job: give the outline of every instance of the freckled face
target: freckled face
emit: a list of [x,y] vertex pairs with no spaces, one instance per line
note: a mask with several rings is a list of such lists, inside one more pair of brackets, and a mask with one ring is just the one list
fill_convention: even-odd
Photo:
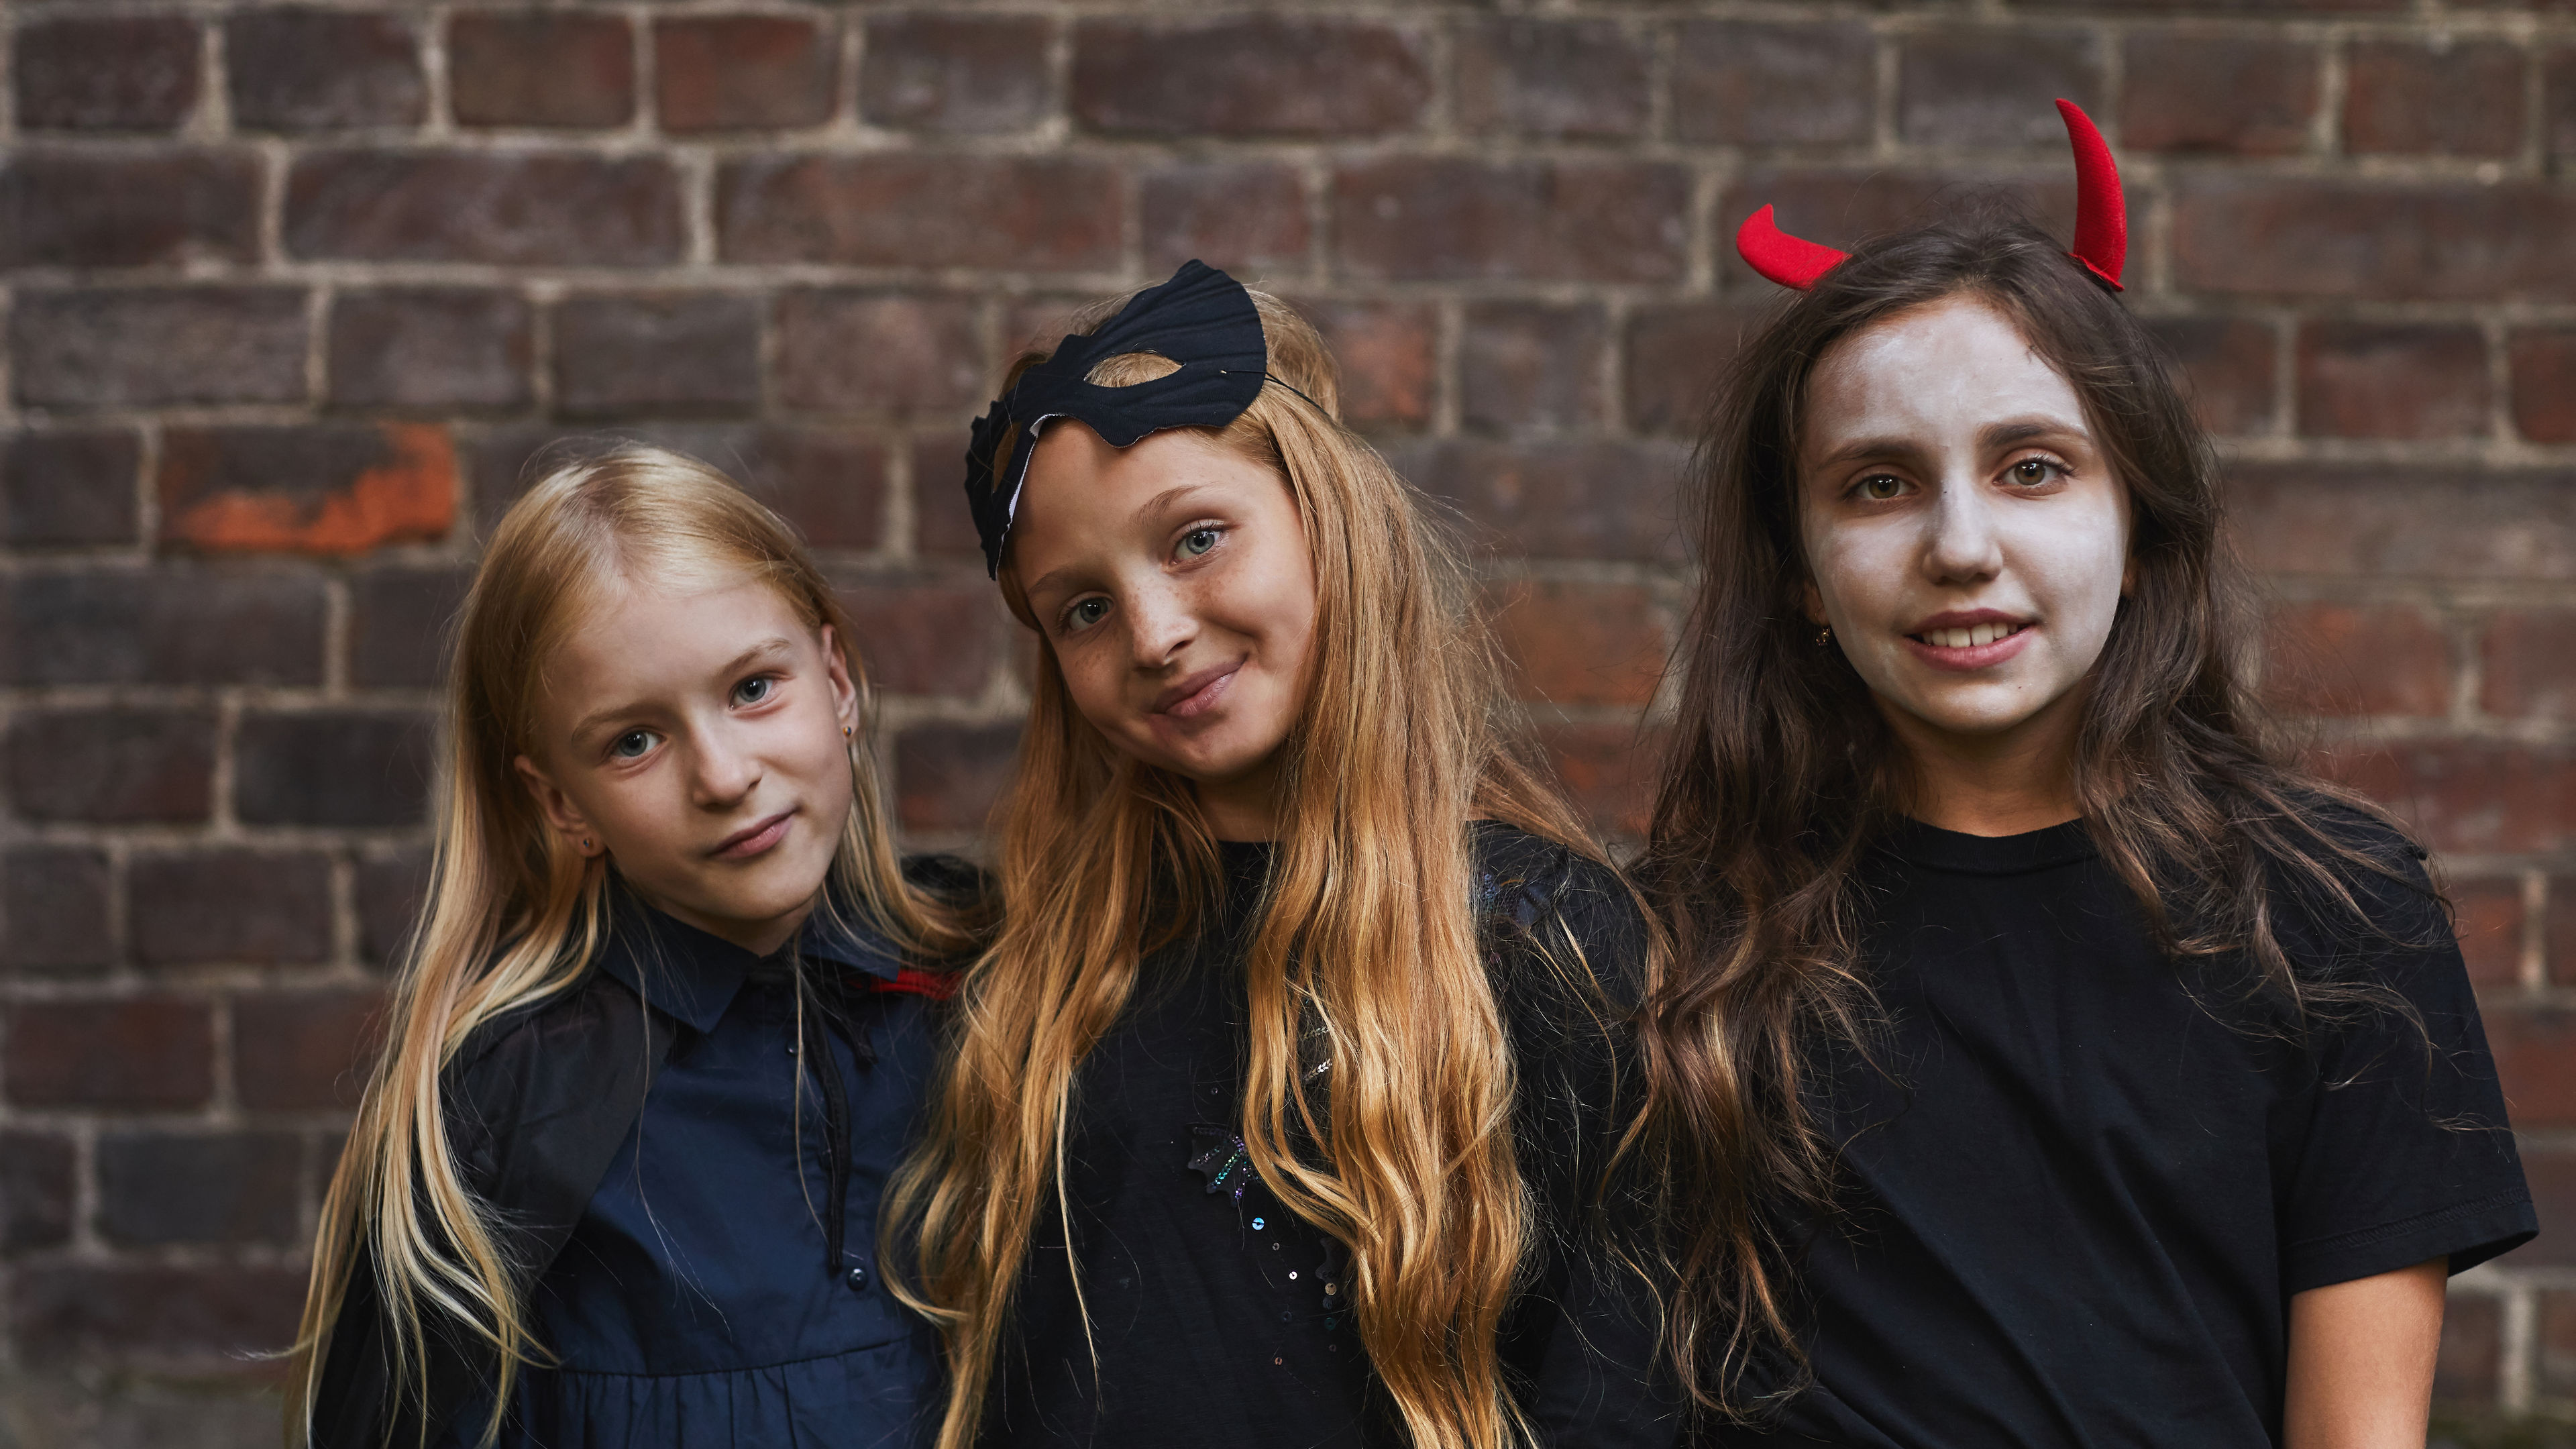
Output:
[[855,722],[856,694],[829,628],[809,629],[777,590],[756,582],[682,593],[620,582],[548,661],[549,692],[542,711],[539,748],[516,763],[552,823],[586,854],[607,853],[627,881],[666,913],[764,954],[785,942],[818,898],[851,807],[853,786],[844,730]]
[[1811,572],[1809,617],[1831,625],[1836,641],[1898,727],[1961,737],[2000,736],[2079,709],[2083,683],[2103,649],[2125,584],[2129,536],[2127,494],[2094,443],[2072,384],[2033,351],[2006,317],[1979,299],[1957,297],[1901,312],[1835,344],[1813,374],[1800,452],[1801,531]]
[[1317,609],[1315,582],[1302,524],[1285,478],[1193,429],[1162,430],[1120,450],[1069,418],[1049,425],[1035,450],[1012,529],[1009,562],[1081,714],[1120,751],[1208,786],[1239,783],[1266,771],[1302,709]]

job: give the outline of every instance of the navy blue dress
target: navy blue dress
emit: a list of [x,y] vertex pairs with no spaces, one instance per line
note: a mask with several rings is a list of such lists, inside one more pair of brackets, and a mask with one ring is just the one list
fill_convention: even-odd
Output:
[[[912,1444],[938,1403],[938,1351],[935,1333],[883,1289],[874,1259],[878,1201],[914,1127],[935,1050],[931,1000],[898,986],[899,961],[874,935],[815,918],[795,950],[764,958],[640,906],[630,911],[597,966],[681,1026],[637,1120],[570,1238],[530,1296],[540,1335],[559,1363],[522,1379],[505,1441],[556,1449],[682,1445],[738,1449]],[[839,1215],[826,1122],[837,1115],[848,1121]],[[833,1080],[811,1075],[798,1095],[799,1054],[828,1053]],[[459,1415],[460,1442],[471,1442],[483,1416]],[[800,1019],[794,957],[800,957],[808,986]]]

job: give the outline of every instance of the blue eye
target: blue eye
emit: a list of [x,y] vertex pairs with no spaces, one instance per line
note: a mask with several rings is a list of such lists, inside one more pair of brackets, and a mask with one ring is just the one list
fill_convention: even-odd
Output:
[[611,756],[621,759],[632,759],[639,758],[650,751],[659,737],[650,731],[638,729],[626,732],[613,740],[610,750]]
[[1094,597],[1082,600],[1071,606],[1064,615],[1067,630],[1077,631],[1090,627],[1106,616],[1110,605],[1105,598]]
[[774,691],[775,680],[768,676],[755,676],[737,685],[734,691],[734,701],[738,704],[756,704],[769,697]]
[[1180,542],[1179,551],[1183,556],[1192,557],[1203,556],[1215,547],[1220,536],[1220,529],[1203,527],[1194,529],[1185,534]]

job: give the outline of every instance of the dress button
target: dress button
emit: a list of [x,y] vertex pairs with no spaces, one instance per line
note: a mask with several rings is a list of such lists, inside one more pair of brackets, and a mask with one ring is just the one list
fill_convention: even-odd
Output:
[[845,1285],[854,1292],[865,1291],[868,1281],[867,1269],[860,1266],[851,1266],[843,1276]]

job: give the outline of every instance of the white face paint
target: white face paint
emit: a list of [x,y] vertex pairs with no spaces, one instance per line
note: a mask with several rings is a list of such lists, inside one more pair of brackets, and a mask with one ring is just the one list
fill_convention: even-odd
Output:
[[1836,640],[1920,765],[1937,775],[1945,760],[2023,756],[2027,767],[2062,772],[2089,676],[2109,634],[2125,584],[2129,535],[2127,492],[2094,442],[2075,390],[1991,304],[1957,296],[1899,313],[1835,344],[1813,373],[1800,451],[1801,532],[1812,575],[1809,616],[1831,626]]

